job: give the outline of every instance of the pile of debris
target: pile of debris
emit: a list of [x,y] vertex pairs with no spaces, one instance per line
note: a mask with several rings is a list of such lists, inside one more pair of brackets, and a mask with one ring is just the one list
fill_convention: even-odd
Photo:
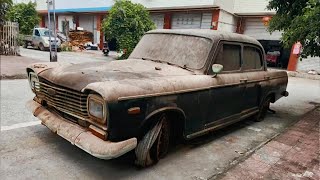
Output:
[[83,31],[76,30],[78,31],[70,31],[69,34],[69,40],[70,40],[68,44],[72,46],[72,47],[76,46],[77,47],[81,50],[83,50],[85,49],[85,45],[89,43],[93,42],[93,33],[88,31],[82,30]]

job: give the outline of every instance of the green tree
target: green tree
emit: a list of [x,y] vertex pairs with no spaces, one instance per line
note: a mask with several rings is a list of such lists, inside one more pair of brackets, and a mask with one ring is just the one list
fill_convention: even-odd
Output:
[[6,16],[10,21],[17,22],[19,23],[19,29],[21,34],[31,34],[34,27],[39,24],[40,19],[36,10],[36,3],[34,3],[30,2],[26,4],[24,3],[20,3],[12,6],[8,12]]
[[269,25],[269,29],[271,32],[277,30],[283,31],[283,35],[282,40],[286,47],[290,47],[296,42],[300,41],[303,46],[303,51],[300,57],[313,56],[320,56],[320,0],[271,0],[267,8],[270,10],[276,10],[276,14],[271,20]]
[[103,29],[108,39],[116,39],[117,43],[117,50],[126,50],[126,52],[121,59],[127,58],[133,50],[136,45],[145,32],[155,28],[154,24],[150,18],[149,13],[143,5],[139,4],[135,4],[128,0],[117,0],[109,12],[108,18],[104,20],[103,25]]
[[10,8],[12,5],[12,0],[0,0],[0,24],[2,24],[5,20],[5,16],[7,12]]

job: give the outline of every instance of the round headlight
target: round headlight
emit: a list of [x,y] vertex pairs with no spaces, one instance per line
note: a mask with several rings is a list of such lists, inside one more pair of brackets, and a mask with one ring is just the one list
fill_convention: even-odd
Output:
[[28,78],[30,87],[34,92],[38,90],[39,86],[39,81],[38,77],[34,72],[30,72],[29,75],[29,77]]
[[102,97],[94,94],[91,94],[88,96],[87,105],[89,115],[93,120],[98,122],[102,124],[105,124],[107,115],[106,104]]

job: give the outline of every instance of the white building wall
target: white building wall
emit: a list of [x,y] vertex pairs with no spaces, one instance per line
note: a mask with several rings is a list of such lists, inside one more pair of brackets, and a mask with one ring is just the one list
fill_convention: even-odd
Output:
[[148,8],[153,9],[161,9],[159,8],[168,9],[172,8],[191,7],[212,7],[216,6],[214,2],[216,1],[214,0],[130,0],[133,2],[142,4]]
[[[114,4],[114,0],[55,0],[56,3],[55,6],[58,12],[61,10],[66,10],[66,11],[70,10],[71,11],[74,9],[78,9],[79,12],[83,11],[83,12],[87,10],[89,12],[94,9],[99,10],[99,9],[104,10],[108,7],[109,8]],[[37,4],[37,10],[47,10],[47,5],[46,1],[48,0],[36,0]]]
[[266,8],[268,4],[269,0],[235,0],[234,7],[234,13],[241,15],[242,14],[244,15],[248,15],[253,14],[251,15],[260,14],[273,14],[276,12],[274,11],[270,11],[266,9]]
[[58,30],[61,31],[63,30],[63,23],[61,22],[65,21],[69,21],[69,29],[72,30],[70,29],[75,29],[75,27],[73,21],[73,16],[65,15],[58,15]]
[[234,15],[223,10],[220,10],[220,12],[218,24],[218,30],[230,32],[236,32],[237,23],[237,19],[236,18]]
[[307,57],[309,58],[305,58],[300,61],[301,60],[298,60],[297,69],[297,71],[304,72],[309,72],[307,71],[313,70],[318,71],[316,72],[320,73],[320,57]]
[[[234,11],[235,2],[238,0],[215,0],[215,5],[219,6],[220,8],[221,9],[222,9],[228,12],[233,13]],[[250,0],[253,1],[255,0]]]

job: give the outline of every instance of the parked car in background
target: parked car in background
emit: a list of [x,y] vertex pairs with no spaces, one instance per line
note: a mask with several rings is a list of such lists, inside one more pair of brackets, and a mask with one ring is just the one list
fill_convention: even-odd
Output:
[[118,157],[134,149],[136,157],[136,165],[147,166],[154,164],[168,152],[169,146],[172,142],[182,138],[186,140],[192,139],[221,128],[249,117],[253,117],[257,121],[263,120],[269,107],[270,103],[274,103],[283,96],[288,96],[287,88],[288,78],[286,71],[267,71],[263,48],[259,42],[247,36],[231,33],[208,30],[154,30],[147,33],[142,38],[127,61],[96,62],[80,64],[39,63],[31,65],[27,68],[30,86],[35,95],[34,99],[28,102],[28,106],[33,114],[41,120],[43,124],[54,132],[95,157],[103,159],[109,159]]
[[[50,38],[52,49],[54,49],[56,45],[57,47],[57,51],[61,51],[61,40],[58,38],[55,40],[54,36],[50,30],[46,28],[34,28],[33,31],[32,35],[26,35],[24,38],[24,43],[23,47],[26,48],[29,46],[31,46],[42,51],[47,50],[49,50],[50,45],[49,40],[49,35],[51,35],[51,40]],[[52,34],[49,34],[50,33]]]

